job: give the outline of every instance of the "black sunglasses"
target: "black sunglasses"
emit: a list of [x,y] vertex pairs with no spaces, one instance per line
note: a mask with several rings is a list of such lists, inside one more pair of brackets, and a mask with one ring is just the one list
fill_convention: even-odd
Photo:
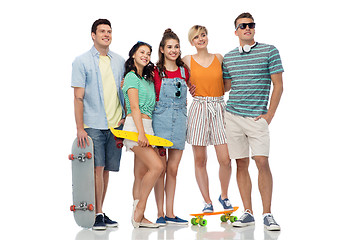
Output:
[[245,29],[248,25],[250,29],[254,29],[255,27],[255,23],[241,23],[237,26],[236,30],[238,30],[238,28],[243,29]]
[[181,84],[182,83],[178,82],[174,85],[176,86],[178,90],[175,92],[175,96],[179,98],[181,97]]

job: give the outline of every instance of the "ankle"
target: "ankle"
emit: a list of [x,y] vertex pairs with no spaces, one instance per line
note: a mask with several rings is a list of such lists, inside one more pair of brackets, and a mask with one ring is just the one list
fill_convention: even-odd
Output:
[[228,195],[226,194],[221,194],[221,199],[223,200],[228,198]]
[[245,208],[244,212],[251,213],[249,214],[253,215],[253,210],[250,208]]

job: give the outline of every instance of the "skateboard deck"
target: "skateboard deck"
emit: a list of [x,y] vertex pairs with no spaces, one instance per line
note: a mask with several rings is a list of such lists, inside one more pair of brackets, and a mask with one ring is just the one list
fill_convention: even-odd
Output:
[[80,226],[84,228],[91,228],[95,221],[95,196],[94,173],[93,140],[89,137],[89,147],[87,144],[85,148],[78,147],[77,142],[77,137],[73,142],[71,154],[69,156],[69,160],[72,160],[72,183],[73,205],[70,206],[70,210],[73,212],[76,223]]
[[[113,128],[110,128],[111,131],[115,137],[120,138],[125,138],[134,141],[138,142],[138,133],[136,132],[127,131],[121,130],[117,130]],[[173,143],[170,141],[166,139],[159,137],[147,134],[145,134],[148,140],[150,145],[158,146],[169,147],[173,146]]]
[[196,225],[198,224],[202,226],[206,226],[207,224],[207,220],[203,218],[204,216],[213,215],[217,215],[222,214],[220,218],[220,219],[222,222],[226,222],[229,220],[231,221],[229,222],[234,222],[238,219],[237,218],[236,216],[231,216],[232,213],[238,210],[239,207],[233,207],[233,210],[222,211],[216,212],[207,213],[205,212],[195,214],[191,214],[189,215],[195,217],[191,219],[191,221],[192,225]]

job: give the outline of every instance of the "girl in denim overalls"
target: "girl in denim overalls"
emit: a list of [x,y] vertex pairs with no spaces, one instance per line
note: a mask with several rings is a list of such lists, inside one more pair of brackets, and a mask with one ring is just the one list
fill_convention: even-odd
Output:
[[[174,215],[173,207],[176,183],[176,177],[178,168],[182,155],[185,146],[186,136],[187,109],[186,105],[187,87],[189,77],[189,73],[181,59],[179,39],[175,33],[170,28],[165,31],[159,47],[159,60],[156,68],[154,72],[154,80],[157,100],[153,114],[153,127],[155,135],[168,139],[174,143],[173,147],[168,148],[168,154],[160,158],[163,162],[165,171],[159,178],[154,188],[158,211],[158,216],[157,223],[163,225],[167,223],[180,224],[188,224],[188,221],[181,219]],[[165,216],[163,208],[164,202],[164,180],[166,172],[166,214]]]

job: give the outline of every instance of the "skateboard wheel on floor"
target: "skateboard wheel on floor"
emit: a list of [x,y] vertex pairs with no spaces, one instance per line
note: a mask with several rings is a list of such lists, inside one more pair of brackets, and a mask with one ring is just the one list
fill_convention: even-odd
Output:
[[230,222],[232,222],[232,223],[236,221],[237,219],[237,217],[235,216],[230,216]]
[[197,225],[198,224],[196,220],[196,218],[192,218],[191,221],[192,226],[193,225]]
[[75,211],[76,209],[75,208],[76,206],[75,205],[71,205],[70,207],[70,211]]
[[89,152],[87,152],[85,156],[86,158],[91,159],[92,158],[92,154]]
[[220,220],[221,218],[221,222],[227,222],[227,219],[225,215],[221,215]]
[[69,154],[68,157],[69,160],[74,160],[74,154]]
[[207,224],[207,220],[205,219],[201,219],[199,223],[201,226],[206,226]]
[[89,209],[87,210],[93,211],[94,209],[94,208],[93,204],[89,204],[87,208]]

